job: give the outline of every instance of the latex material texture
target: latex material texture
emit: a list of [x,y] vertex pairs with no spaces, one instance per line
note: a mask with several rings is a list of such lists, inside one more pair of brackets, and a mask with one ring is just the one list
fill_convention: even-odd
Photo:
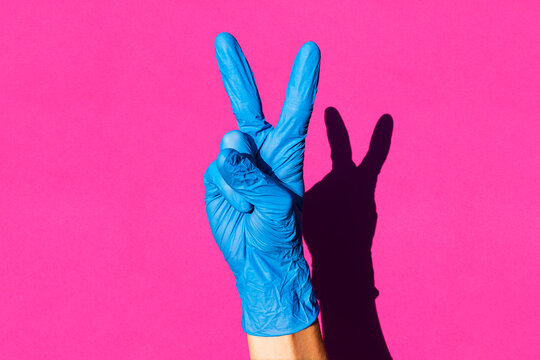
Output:
[[309,269],[304,257],[302,245],[301,216],[304,187],[303,177],[304,143],[318,85],[320,61],[320,50],[314,42],[308,42],[301,47],[294,62],[281,115],[275,128],[265,121],[260,99],[253,74],[235,38],[226,32],[216,36],[215,47],[218,66],[239,127],[223,136],[217,159],[211,163],[204,175],[206,210],[213,235],[236,278],[236,285],[242,301],[242,327],[246,333],[259,336],[277,336],[297,332],[311,325],[318,316],[319,308],[311,283]]

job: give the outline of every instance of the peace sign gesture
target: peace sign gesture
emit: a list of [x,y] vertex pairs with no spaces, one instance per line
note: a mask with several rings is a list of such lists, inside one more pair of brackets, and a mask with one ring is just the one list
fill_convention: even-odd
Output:
[[242,326],[248,334],[261,336],[282,335],[296,332],[312,324],[318,315],[319,309],[312,289],[308,267],[302,253],[301,212],[304,189],[303,175],[304,143],[318,83],[320,60],[320,50],[314,42],[308,42],[299,50],[293,65],[281,115],[275,128],[265,121],[255,79],[238,43],[231,34],[221,33],[216,38],[215,45],[218,64],[240,131],[232,131],[223,136],[217,160],[211,163],[204,176],[206,209],[213,235],[235,276],[243,307]]

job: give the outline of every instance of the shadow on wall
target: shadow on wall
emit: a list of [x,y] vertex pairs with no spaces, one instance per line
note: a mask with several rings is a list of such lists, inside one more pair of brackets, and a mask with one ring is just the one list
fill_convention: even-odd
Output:
[[325,110],[325,120],[331,151],[332,171],[305,193],[303,212],[303,228],[305,241],[312,255],[313,265],[312,281],[321,306],[321,312],[324,342],[330,359],[391,359],[380,325],[375,304],[375,299],[379,293],[374,284],[374,274],[371,253],[371,248],[376,227],[377,215],[374,196],[377,178],[389,151],[393,127],[393,118],[387,114],[382,116],[377,123],[372,136],[368,152],[359,166],[354,165],[349,136],[344,123],[338,111],[331,106]]

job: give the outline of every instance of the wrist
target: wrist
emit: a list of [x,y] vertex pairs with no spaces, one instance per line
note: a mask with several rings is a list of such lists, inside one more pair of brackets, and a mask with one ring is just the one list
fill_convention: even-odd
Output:
[[293,334],[271,337],[262,337],[247,335],[250,357],[252,359],[318,359],[322,360],[327,358],[321,335],[318,321],[316,320],[306,328]]

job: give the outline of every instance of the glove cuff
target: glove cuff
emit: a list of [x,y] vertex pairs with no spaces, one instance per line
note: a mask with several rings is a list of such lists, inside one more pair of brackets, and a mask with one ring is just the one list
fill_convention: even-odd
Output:
[[300,262],[295,262],[294,266],[285,275],[295,274],[290,278],[282,279],[280,283],[274,282],[266,286],[261,286],[259,282],[247,282],[237,283],[242,302],[242,328],[248,334],[256,336],[280,336],[295,333],[306,328],[315,322],[319,313],[319,306],[312,285],[307,264],[303,258]]

